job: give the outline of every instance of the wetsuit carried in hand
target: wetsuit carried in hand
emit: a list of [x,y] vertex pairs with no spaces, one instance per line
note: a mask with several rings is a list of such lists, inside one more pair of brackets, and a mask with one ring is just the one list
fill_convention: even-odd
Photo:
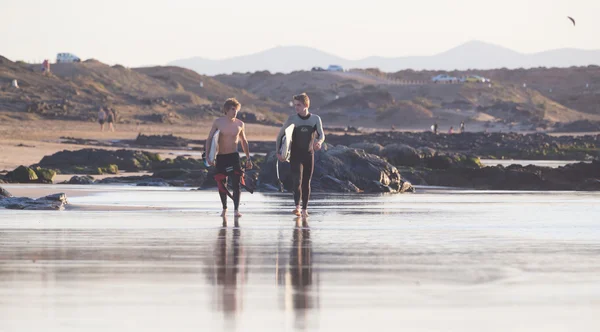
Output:
[[293,185],[294,198],[296,206],[300,205],[300,198],[302,198],[302,208],[306,210],[310,193],[310,184],[313,172],[314,164],[314,150],[313,146],[318,136],[318,142],[323,143],[325,138],[320,117],[314,114],[309,113],[305,118],[297,114],[290,116],[280,131],[277,140],[277,151],[280,151],[281,141],[287,127],[292,124],[295,125],[292,138],[290,162]]

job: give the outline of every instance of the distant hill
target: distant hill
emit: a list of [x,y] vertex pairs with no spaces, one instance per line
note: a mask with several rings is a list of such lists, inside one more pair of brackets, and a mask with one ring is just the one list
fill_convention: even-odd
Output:
[[[266,120],[270,123],[280,122],[283,117],[280,113],[273,113],[272,109],[283,109],[284,105],[253,94],[238,88],[231,87],[212,78],[202,76],[191,70],[177,67],[160,67],[131,69],[118,65],[110,66],[95,60],[89,60],[79,63],[69,63],[55,64],[51,66],[52,75],[47,76],[42,73],[39,65],[33,65],[20,62],[15,62],[0,56],[0,112],[7,116],[21,119],[50,118],[66,120],[95,121],[98,110],[102,107],[109,107],[117,110],[119,119],[125,122],[156,122],[179,123],[206,119],[221,115],[220,107],[226,98],[237,97],[242,101],[244,112],[255,114],[253,119]],[[13,79],[17,79],[20,89],[15,89],[10,86]]]
[[348,60],[313,48],[297,46],[278,47],[253,54],[220,60],[211,60],[199,57],[177,60],[169,64],[191,69],[203,74],[212,75],[264,71],[288,73],[298,70],[308,70],[314,66],[326,67],[331,64],[337,64],[347,68],[376,68],[388,72],[392,72],[405,69],[424,70],[452,70],[510,68],[557,67],[584,66],[593,64],[600,65],[600,50],[559,49],[529,54],[520,53],[504,47],[479,41],[471,41],[441,53],[430,56],[413,56],[390,58],[373,56],[359,60]]
[[[448,71],[449,75],[461,76],[472,74],[479,74],[492,79],[492,83],[432,84],[431,77],[441,72],[406,70],[388,73],[373,69],[344,72],[295,71],[288,74],[265,71],[212,76],[201,75],[192,70],[173,66],[162,67],[128,68],[118,65],[110,66],[95,60],[87,60],[80,63],[52,65],[52,76],[43,75],[40,66],[17,62],[0,57],[0,121],[7,119],[34,120],[39,118],[69,120],[95,121],[99,108],[106,107],[116,109],[122,122],[194,123],[208,120],[222,114],[220,108],[226,98],[235,97],[242,102],[242,119],[249,123],[278,124],[295,111],[288,104],[295,93],[307,92],[311,99],[311,110],[320,115],[329,126],[348,126],[388,128],[392,125],[398,128],[408,127],[421,130],[430,126],[433,121],[455,127],[463,120],[472,128],[496,130],[533,130],[549,128],[557,123],[600,121],[600,66],[564,68],[503,69],[456,71]],[[10,87],[13,79],[18,79],[20,88]]]

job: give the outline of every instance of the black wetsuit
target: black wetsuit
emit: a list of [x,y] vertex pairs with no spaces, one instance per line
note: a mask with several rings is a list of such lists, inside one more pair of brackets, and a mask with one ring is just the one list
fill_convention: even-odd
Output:
[[318,134],[318,141],[322,144],[325,138],[320,117],[314,114],[309,113],[306,117],[302,117],[297,114],[289,117],[283,126],[277,138],[277,151],[280,151],[281,139],[285,132],[285,128],[292,124],[295,125],[292,138],[290,162],[293,185],[294,198],[296,206],[300,205],[300,197],[302,200],[302,208],[306,210],[310,193],[310,184],[313,172],[314,164],[314,152],[313,145]]
[[[233,191],[232,198],[234,202],[234,207],[237,212],[239,207],[240,197],[240,185],[242,173],[239,155],[236,151],[235,153],[225,154],[218,154],[216,158],[216,163],[217,175],[215,178],[219,186],[219,193],[222,203],[223,209],[227,209],[227,196],[226,181],[227,177],[231,178],[231,183]],[[221,175],[221,179],[217,177]],[[220,180],[223,183],[219,183]]]

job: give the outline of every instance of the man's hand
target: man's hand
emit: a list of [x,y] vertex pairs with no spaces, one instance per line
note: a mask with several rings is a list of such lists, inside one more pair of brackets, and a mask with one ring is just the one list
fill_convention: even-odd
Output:
[[279,153],[277,153],[277,159],[281,162],[285,162],[285,160],[281,154]]
[[252,169],[253,165],[251,160],[248,158],[246,162],[246,169]]
[[314,145],[314,150],[318,151],[319,150],[321,149],[322,145],[320,142],[315,142]]

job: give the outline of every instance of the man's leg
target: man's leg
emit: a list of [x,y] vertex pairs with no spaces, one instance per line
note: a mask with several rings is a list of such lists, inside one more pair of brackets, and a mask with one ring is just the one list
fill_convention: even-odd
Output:
[[[221,216],[224,217],[227,211],[227,197],[228,197],[226,192],[223,192],[219,190],[219,194],[222,204],[222,206],[223,210]],[[226,189],[227,183],[226,178],[224,181],[223,179],[223,185]]]
[[300,216],[300,204],[301,190],[301,186],[302,174],[301,176],[302,169],[301,164],[301,160],[294,159],[290,161],[291,165],[292,186],[294,195],[294,200],[296,208],[293,213]]
[[222,204],[222,208],[223,208],[221,216],[225,216],[227,211],[227,197],[228,197],[226,189],[227,187],[227,177],[225,173],[224,167],[225,161],[221,155],[216,155],[216,169],[215,180],[217,183],[219,194]]
[[241,175],[236,172],[234,172],[232,176],[231,175],[232,181],[233,196],[234,206],[234,210],[235,208],[234,215],[236,217],[240,217],[242,216],[240,212],[239,211],[239,206],[241,193],[240,188]]
[[310,196],[311,190],[310,185],[313,173],[314,163],[314,154],[310,154],[310,155],[306,157],[303,161],[302,182],[302,213],[304,216],[308,216],[307,209],[308,201]]

